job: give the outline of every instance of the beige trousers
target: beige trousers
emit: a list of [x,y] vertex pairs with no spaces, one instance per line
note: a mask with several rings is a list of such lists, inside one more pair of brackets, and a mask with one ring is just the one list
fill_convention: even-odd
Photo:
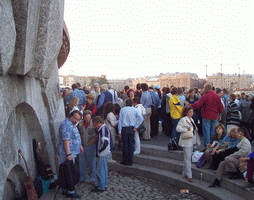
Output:
[[220,180],[221,180],[222,176],[224,172],[237,172],[238,169],[240,164],[239,159],[233,157],[227,156],[225,159],[225,160],[220,163],[218,168],[216,172],[216,178]]
[[151,138],[150,133],[150,124],[151,108],[149,107],[147,108],[146,109],[146,113],[147,114],[143,115],[144,121],[144,125],[146,128],[146,130],[143,134],[143,139],[145,140],[149,140]]

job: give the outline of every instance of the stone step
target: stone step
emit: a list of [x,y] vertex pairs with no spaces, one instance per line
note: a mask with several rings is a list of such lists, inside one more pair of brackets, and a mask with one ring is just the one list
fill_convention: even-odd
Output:
[[254,198],[249,198],[247,195],[241,196],[224,189],[223,187],[217,188],[211,188],[207,189],[210,183],[194,179],[194,183],[187,182],[189,181],[185,178],[184,178],[179,174],[168,170],[160,169],[143,165],[136,164],[136,163],[131,166],[125,166],[121,165],[118,163],[109,163],[109,169],[118,171],[148,178],[156,180],[173,185],[174,185],[182,189],[187,189],[187,187],[190,191],[190,192],[198,194],[209,200],[219,199],[224,200],[237,200],[252,199]]
[[[159,154],[156,149],[152,148],[150,151],[152,155],[148,155],[144,154],[134,155],[134,163],[140,165],[144,166],[172,172],[178,174],[182,174],[183,165],[183,161],[177,160],[170,158],[161,157],[157,156]],[[254,193],[249,189],[245,189],[243,186],[243,180],[231,180],[227,178],[224,176],[221,182],[221,188],[223,188],[227,190],[235,193],[241,196],[251,197],[247,199],[254,199]],[[203,174],[203,182],[207,182],[207,184],[211,184],[214,180],[215,178],[215,174],[212,174],[213,170],[209,169],[202,169],[196,167],[196,164],[192,163],[192,168],[193,178],[196,180],[200,179],[201,173]],[[120,151],[115,151],[113,154],[113,159],[119,161],[119,163],[122,159],[122,152]],[[157,150],[161,153],[161,149]],[[208,190],[211,188],[205,188]],[[148,149],[147,152],[149,152]],[[149,145],[152,146],[154,145]],[[153,153],[151,152],[154,151]]]
[[153,145],[147,144],[142,144],[141,152],[142,154],[155,156],[167,158],[171,158],[173,159],[182,161],[183,159],[183,151],[178,150],[176,151],[168,151],[168,148],[164,146]]

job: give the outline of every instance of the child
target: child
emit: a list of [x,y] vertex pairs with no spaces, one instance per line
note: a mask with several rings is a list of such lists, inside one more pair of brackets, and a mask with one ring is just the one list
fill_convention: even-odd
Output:
[[210,143],[207,146],[205,152],[205,162],[206,164],[202,167],[205,169],[211,168],[210,167],[210,166],[212,162],[212,154],[211,154],[213,150],[222,139],[226,136],[225,129],[224,125],[220,123],[216,125],[215,130],[215,134],[212,135]]
[[110,154],[113,150],[113,141],[112,141],[110,129],[105,125],[102,119],[98,116],[92,120],[92,121],[95,128],[98,132],[97,141],[96,153],[98,158],[97,167],[97,187],[90,192],[103,192],[108,186],[108,162],[110,155]]

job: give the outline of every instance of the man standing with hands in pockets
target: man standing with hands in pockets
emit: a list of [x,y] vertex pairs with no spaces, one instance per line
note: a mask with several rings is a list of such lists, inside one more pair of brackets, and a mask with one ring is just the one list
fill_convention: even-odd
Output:
[[127,99],[126,102],[126,107],[122,108],[120,111],[118,124],[119,138],[121,138],[123,143],[123,160],[120,164],[127,165],[132,165],[133,163],[134,142],[134,135],[136,130],[137,132],[137,129],[141,124],[143,122],[143,118],[141,114],[138,109],[132,106],[133,104],[133,100],[131,99]]

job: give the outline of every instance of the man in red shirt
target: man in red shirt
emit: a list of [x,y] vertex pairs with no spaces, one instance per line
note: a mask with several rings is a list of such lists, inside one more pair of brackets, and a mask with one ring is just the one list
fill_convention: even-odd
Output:
[[[201,108],[202,126],[202,130],[204,138],[204,146],[206,147],[207,145],[210,141],[211,136],[215,133],[215,127],[217,124],[219,119],[220,122],[222,112],[223,110],[223,106],[220,97],[212,89],[212,85],[208,84],[207,83],[204,87],[205,94],[201,96],[201,98],[195,103],[191,105],[194,109]],[[187,103],[185,102],[188,106],[189,105],[187,101]]]

